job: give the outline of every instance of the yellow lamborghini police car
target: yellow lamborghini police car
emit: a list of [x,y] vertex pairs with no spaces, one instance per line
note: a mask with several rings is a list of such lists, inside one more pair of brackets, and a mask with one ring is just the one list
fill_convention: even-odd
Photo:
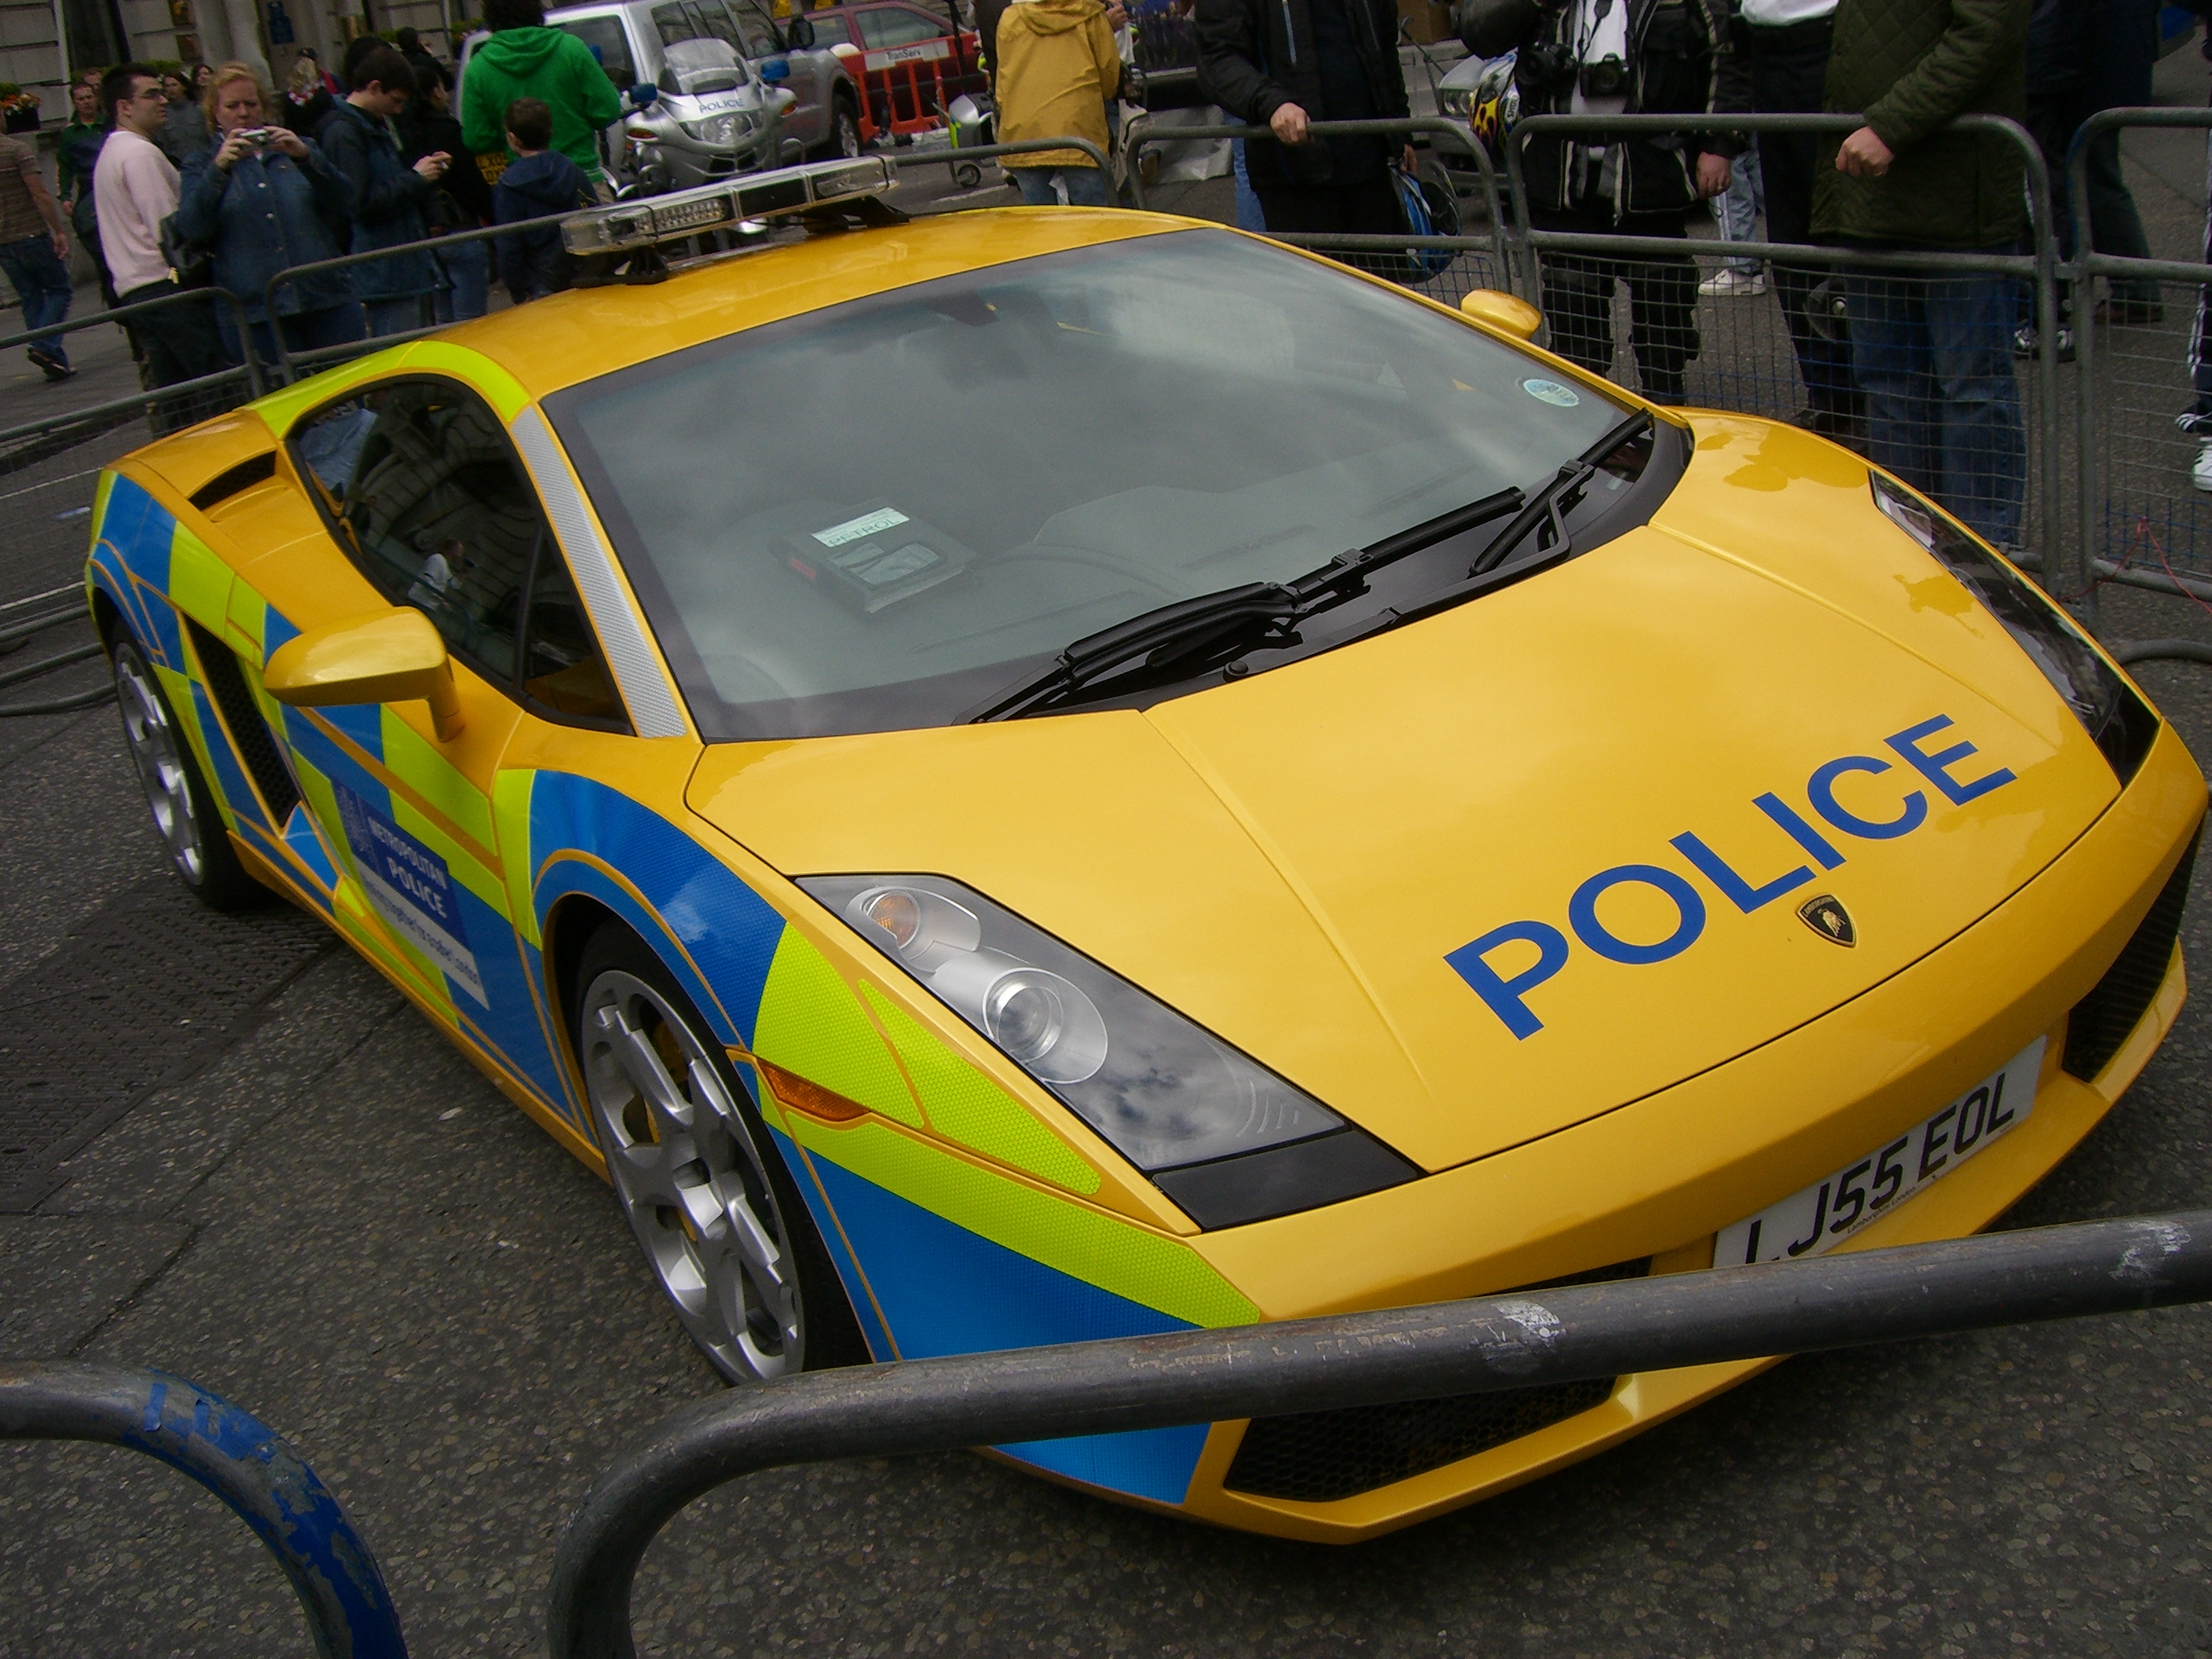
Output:
[[[103,480],[87,579],[149,801],[180,876],[217,907],[272,888],[322,915],[550,1134],[605,1176],[688,1332],[728,1376],[1290,1317],[1968,1234],[2005,1210],[2107,1112],[2171,1026],[2184,992],[2176,933],[2206,787],[2173,731],[2057,608],[1941,512],[1841,449],[1762,420],[1651,408],[1529,346],[1527,307],[1477,295],[1463,315],[1328,262],[1212,225],[1112,211],[1000,210],[906,222],[879,204],[887,169],[863,157],[579,215],[563,234],[607,281],[362,359],[134,453]],[[1459,1505],[1588,1455],[1745,1377],[1756,1365],[1722,1365],[1502,1395],[1000,1448],[1017,1463],[1122,1499],[1276,1534],[1350,1541]],[[668,239],[780,216],[744,251],[665,266]]]

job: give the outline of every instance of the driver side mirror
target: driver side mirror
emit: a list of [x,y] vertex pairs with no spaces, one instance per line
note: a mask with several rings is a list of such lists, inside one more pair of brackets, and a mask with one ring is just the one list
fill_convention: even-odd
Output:
[[1544,320],[1540,310],[1516,296],[1495,289],[1475,289],[1464,296],[1458,306],[1463,315],[1525,341],[1531,339]]
[[657,101],[660,94],[657,87],[651,83],[640,83],[632,87],[628,93],[628,98],[633,110],[644,110]]
[[785,37],[790,50],[811,50],[815,45],[815,33],[810,19],[803,15],[792,16],[784,26]]
[[450,742],[465,725],[443,637],[420,610],[394,607],[324,625],[297,635],[270,656],[264,673],[264,689],[278,702],[295,708],[428,701],[437,738]]

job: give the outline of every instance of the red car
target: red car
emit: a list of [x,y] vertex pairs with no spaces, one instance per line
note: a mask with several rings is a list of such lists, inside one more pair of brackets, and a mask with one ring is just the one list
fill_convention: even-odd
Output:
[[[914,0],[858,0],[805,13],[817,49],[850,46],[878,63],[866,66],[864,58],[849,60],[848,66],[857,82],[866,79],[865,114],[874,132],[909,131],[917,125],[942,124],[939,90],[945,106],[963,94],[987,92],[989,79],[981,64],[980,38],[974,30],[958,25],[949,6],[934,8]],[[940,40],[948,42],[947,57],[915,61],[910,71],[906,61],[914,49]]]

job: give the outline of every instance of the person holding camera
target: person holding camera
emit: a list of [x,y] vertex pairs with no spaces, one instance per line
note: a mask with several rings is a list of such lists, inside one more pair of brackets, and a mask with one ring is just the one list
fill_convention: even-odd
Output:
[[[1748,68],[1735,46],[1736,0],[1461,0],[1455,20],[1468,50],[1486,58],[1518,49],[1515,78],[1523,113],[1715,115],[1750,112]],[[1688,119],[1680,131],[1583,139],[1555,131],[1507,141],[1520,143],[1533,228],[1545,230],[1683,239],[1689,211],[1728,188],[1741,137],[1725,131],[1698,132]],[[1616,279],[1627,283],[1632,308],[1631,339],[1646,395],[1659,403],[1679,404],[1686,396],[1686,368],[1701,349],[1693,319],[1698,276],[1687,255],[1636,258],[1545,254],[1541,299],[1553,350],[1597,374],[1607,373],[1613,359],[1612,298]]]
[[[213,148],[190,163],[183,174],[175,229],[185,240],[210,248],[214,283],[239,299],[253,331],[257,352],[266,361],[276,357],[270,312],[289,351],[301,351],[362,339],[367,331],[348,271],[324,272],[289,283],[277,290],[272,307],[264,297],[268,279],[284,268],[337,258],[340,252],[328,226],[344,222],[351,203],[351,188],[314,145],[276,121],[271,100],[252,66],[234,61],[217,67],[208,94],[208,116],[216,138]],[[228,314],[217,313],[228,330]]]

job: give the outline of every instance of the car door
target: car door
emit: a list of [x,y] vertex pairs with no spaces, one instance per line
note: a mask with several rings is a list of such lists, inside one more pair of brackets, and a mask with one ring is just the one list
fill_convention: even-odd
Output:
[[[445,374],[404,374],[345,392],[294,424],[286,446],[295,468],[322,512],[331,543],[378,601],[421,610],[446,641],[462,720],[442,737],[423,702],[283,709],[283,731],[301,793],[345,882],[337,920],[502,1073],[550,1103],[569,1095],[540,994],[516,936],[512,862],[527,855],[501,834],[494,803],[495,772],[526,707],[557,720],[618,731],[627,726],[590,638],[544,512],[501,422],[475,390]],[[337,581],[322,602],[271,571],[264,642],[272,653],[293,633],[362,613],[361,586]]]
[[961,93],[980,91],[984,83],[970,36],[956,29],[949,18],[915,7],[900,4],[867,7],[858,11],[853,21],[863,47],[872,52],[917,46],[924,42],[945,40],[951,54],[937,66],[942,79],[944,101],[948,104]]
[[[811,150],[829,137],[829,108],[824,98],[822,77],[805,60],[805,54],[793,52],[766,8],[756,0],[727,0],[727,9],[740,40],[739,51],[753,62],[757,73],[773,62],[785,64],[787,77],[781,83],[797,100],[784,117],[785,130]],[[725,0],[702,0],[702,4],[720,5]]]

